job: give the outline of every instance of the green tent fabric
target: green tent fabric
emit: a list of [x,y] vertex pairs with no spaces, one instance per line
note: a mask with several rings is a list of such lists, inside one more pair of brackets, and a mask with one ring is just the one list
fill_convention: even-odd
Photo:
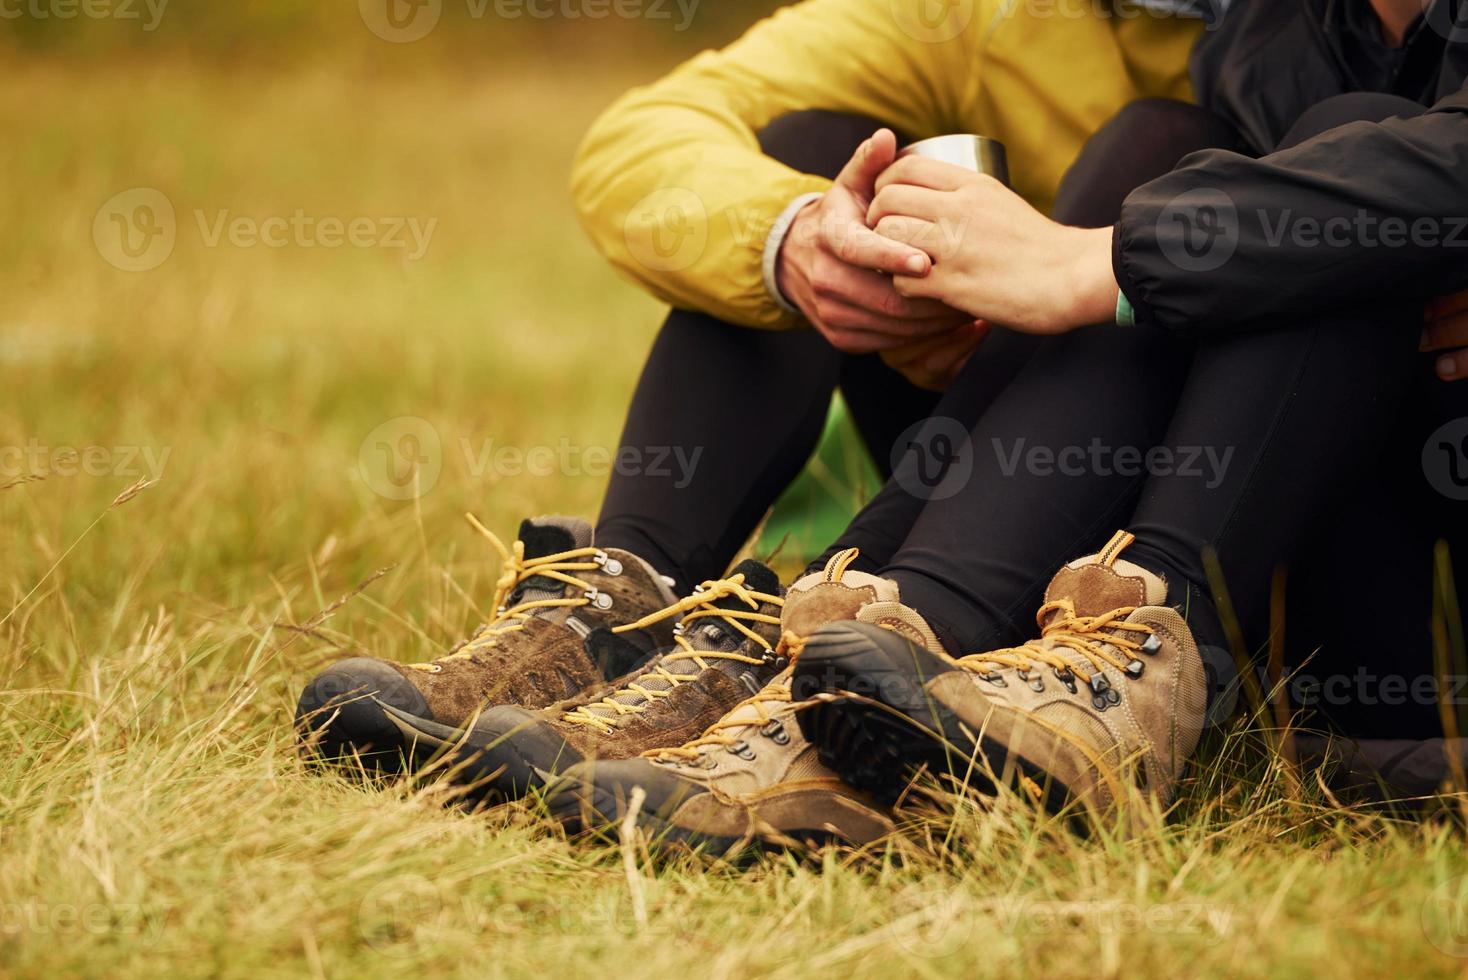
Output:
[[851,420],[849,412],[838,394],[833,400],[818,447],[802,473],[775,503],[755,545],[755,554],[770,559],[781,570],[799,569],[820,554],[840,535],[853,516],[880,486],[880,476]]

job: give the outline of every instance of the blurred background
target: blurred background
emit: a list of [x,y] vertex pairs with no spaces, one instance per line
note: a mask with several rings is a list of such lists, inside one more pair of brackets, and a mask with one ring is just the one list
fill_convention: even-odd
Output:
[[[229,4],[183,0],[7,0],[0,8],[8,48],[21,51],[114,56],[128,51],[153,57],[168,55],[283,65],[328,56],[360,57],[385,68],[426,63],[442,66],[444,58],[473,64],[487,55],[578,56],[632,62],[661,52],[673,57],[730,40],[755,20],[783,4],[770,0],[543,0],[327,0],[239,0]],[[373,44],[378,39],[399,45],[390,57]]]
[[[471,510],[508,539],[527,513],[595,515],[631,388],[664,310],[611,271],[582,236],[565,190],[575,147],[591,120],[626,88],[651,80],[701,49],[726,43],[779,4],[696,0],[262,0],[0,0],[0,127],[0,524],[0,589],[12,598],[0,636],[23,655],[0,663],[0,683],[51,683],[82,670],[147,609],[240,622],[251,632],[273,618],[301,621],[382,567],[394,570],[326,626],[321,649],[293,648],[281,701],[299,674],[346,648],[411,659],[447,648],[482,614],[496,562],[461,518]],[[764,538],[772,549],[813,512],[834,525],[873,487],[863,454],[835,440],[796,493],[802,505]],[[830,529],[803,527],[816,547]]]

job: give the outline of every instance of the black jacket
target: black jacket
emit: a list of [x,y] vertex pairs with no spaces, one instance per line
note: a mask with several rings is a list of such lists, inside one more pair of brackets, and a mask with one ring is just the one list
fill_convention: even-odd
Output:
[[1430,299],[1468,286],[1468,0],[1435,0],[1409,39],[1393,77],[1366,88],[1337,29],[1343,3],[1366,5],[1367,0],[1234,0],[1222,22],[1200,40],[1191,65],[1199,103],[1234,122],[1247,143],[1262,151],[1275,146],[1304,110],[1330,96],[1361,90],[1387,90],[1430,108],[1417,118],[1350,124],[1286,150],[1257,158],[1220,149],[1191,154],[1175,171],[1138,189],[1127,198],[1114,238],[1114,271],[1139,321],[1195,333],[1269,324],[1330,307]]

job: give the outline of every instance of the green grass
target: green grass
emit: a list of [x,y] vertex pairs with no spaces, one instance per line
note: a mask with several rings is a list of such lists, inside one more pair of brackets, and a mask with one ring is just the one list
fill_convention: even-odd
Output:
[[[595,513],[600,476],[493,473],[471,463],[482,445],[611,447],[659,308],[610,274],[580,237],[563,191],[571,149],[596,110],[646,66],[529,75],[516,65],[380,75],[369,68],[219,69],[147,64],[77,66],[33,60],[8,63],[0,101],[0,447],[50,446],[46,464],[0,477],[0,974],[11,976],[539,975],[836,976],[1459,975],[1468,967],[1464,920],[1468,851],[1451,821],[1404,822],[1334,807],[1239,738],[1188,787],[1179,813],[1138,835],[1073,838],[1010,804],[925,825],[882,852],[770,858],[743,869],[688,860],[650,864],[638,852],[568,840],[527,806],[470,814],[444,808],[433,791],[392,785],[368,789],[306,771],[293,753],[289,716],[298,690],[321,665],[349,650],[406,660],[438,655],[480,618],[497,568],[460,516],[469,509],[506,534],[526,512]],[[415,263],[393,250],[205,247],[191,213],[292,214],[438,218],[428,254]],[[92,242],[92,220],[104,200],[139,185],[164,192],[180,216],[177,248],[160,268],[131,274],[107,265]],[[442,441],[442,475],[418,502],[384,499],[358,464],[368,433],[403,415],[427,419]],[[159,481],[115,504],[148,470],[123,458],[135,449],[168,456]],[[118,449],[75,473],[61,447]]]

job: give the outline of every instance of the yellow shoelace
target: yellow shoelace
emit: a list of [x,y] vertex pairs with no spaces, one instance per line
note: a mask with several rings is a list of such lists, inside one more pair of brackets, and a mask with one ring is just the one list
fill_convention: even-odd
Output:
[[[466,516],[473,527],[494,546],[501,556],[502,565],[494,596],[495,615],[472,639],[453,652],[433,661],[405,665],[422,671],[437,672],[442,662],[453,660],[470,660],[477,654],[495,645],[502,635],[521,629],[538,609],[581,607],[591,602],[597,591],[596,587],[571,573],[598,570],[605,560],[605,553],[594,547],[579,548],[530,559],[525,558],[523,541],[515,540],[512,550],[471,514]],[[539,576],[577,587],[579,594],[558,598],[545,598],[506,605],[512,592],[528,579]]]
[[[736,747],[741,740],[726,732],[754,727],[763,728],[776,719],[763,708],[767,704],[790,704],[792,697],[789,684],[770,684],[754,695],[738,704],[697,738],[680,746],[659,748],[646,751],[643,755],[654,760],[679,762],[699,760],[701,754],[700,749],[706,746]],[[753,718],[745,712],[745,708],[754,708]]]
[[[1117,608],[1098,616],[1077,616],[1071,599],[1058,599],[1041,606],[1036,618],[1042,628],[1041,637],[1019,646],[964,657],[956,661],[965,669],[984,677],[991,677],[1007,666],[1025,674],[1036,662],[1051,667],[1062,679],[1074,673],[1087,685],[1108,665],[1130,676],[1136,676],[1132,665],[1139,662],[1135,655],[1124,658],[1119,653],[1154,652],[1144,648],[1155,634],[1152,627],[1122,621],[1138,607],[1130,606]],[[1088,662],[1094,674],[1061,655],[1057,647],[1074,651]],[[1122,634],[1141,634],[1150,639],[1139,642]],[[1061,614],[1045,626],[1046,616],[1054,611]],[[1041,645],[1048,640],[1051,646]]]
[[[671,651],[638,679],[599,700],[566,713],[563,717],[566,721],[591,727],[602,734],[609,734],[618,720],[627,715],[642,713],[658,700],[670,696],[678,685],[696,679],[699,673],[717,661],[730,661],[757,665],[765,663],[765,659],[732,652],[696,650],[686,636],[688,628],[701,619],[716,618],[730,625],[760,646],[770,656],[774,651],[770,644],[745,622],[779,625],[779,616],[758,612],[761,602],[781,608],[784,602],[780,597],[745,588],[743,573],[726,579],[705,581],[692,593],[673,605],[653,613],[636,622],[615,627],[614,632],[638,630],[676,615],[682,617],[674,638],[682,653]],[[667,669],[666,662],[690,659],[697,669],[692,673],[680,673]],[[748,605],[749,609],[730,609],[715,605],[719,600],[733,596]],[[667,683],[667,688],[646,687],[643,682],[657,677]],[[641,697],[641,702],[625,703],[616,699],[630,695]],[[610,718],[591,709],[600,709],[611,712]]]

